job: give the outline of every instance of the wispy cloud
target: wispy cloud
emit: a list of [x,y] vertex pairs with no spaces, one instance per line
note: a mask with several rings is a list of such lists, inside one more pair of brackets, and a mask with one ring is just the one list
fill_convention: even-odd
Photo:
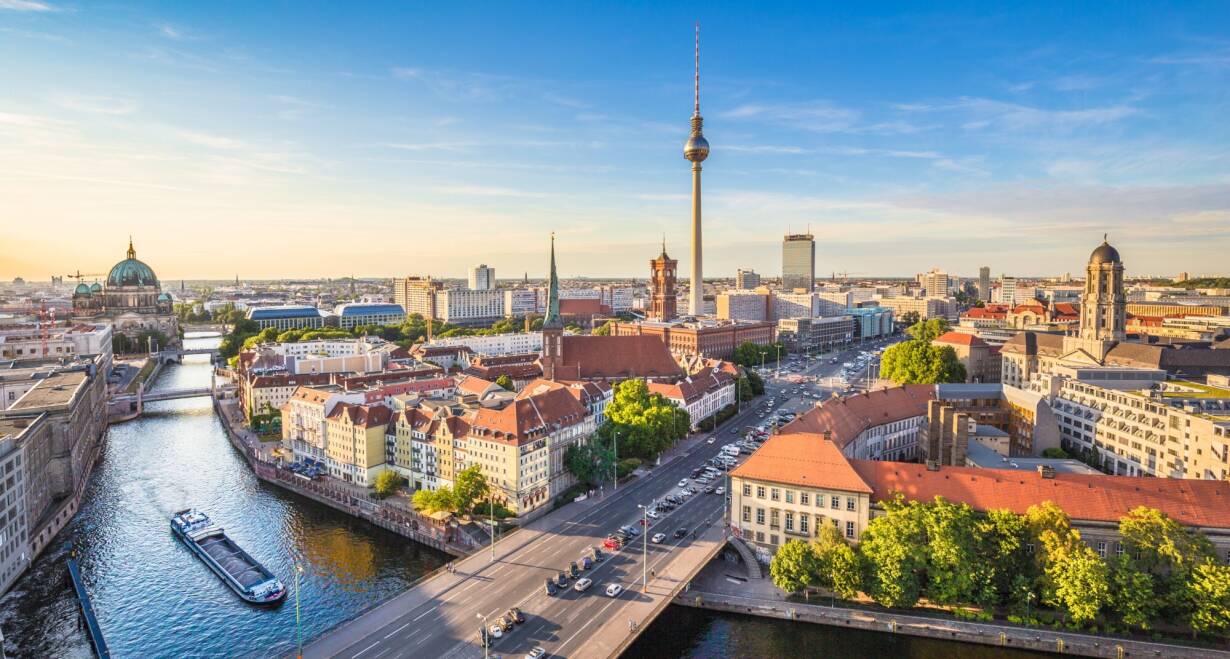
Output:
[[59,125],[64,123],[53,119],[27,114],[0,112],[0,126],[5,125],[26,128],[50,128]]
[[394,67],[389,71],[393,78],[408,81],[416,81],[424,85],[435,94],[444,98],[455,101],[470,100],[494,100],[504,98],[511,95],[516,83],[512,77],[470,72],[454,72],[431,70],[414,67]]
[[179,136],[186,141],[197,145],[217,149],[229,150],[243,148],[246,144],[241,140],[234,138],[192,131],[179,131]]
[[686,201],[690,199],[689,195],[682,193],[663,193],[659,194],[649,193],[640,193],[632,195],[634,198],[645,201],[664,201],[675,202]]
[[766,154],[777,155],[800,155],[813,153],[815,151],[795,146],[763,145],[724,145],[723,150],[739,153]]
[[541,192],[523,190],[512,188],[488,186],[464,186],[446,186],[435,188],[436,193],[464,196],[497,197],[528,198],[539,199],[554,197],[558,195]]
[[115,115],[130,115],[138,109],[138,104],[131,99],[92,95],[84,95],[60,92],[52,95],[50,100],[60,107],[74,111],[92,114]]
[[966,117],[961,125],[968,130],[977,130],[993,126],[1010,130],[1022,130],[1040,128],[1067,130],[1110,123],[1142,114],[1138,108],[1124,104],[1119,104],[1070,110],[1064,109],[1047,109],[981,97],[962,97],[953,102],[936,104],[918,103],[896,105],[895,109],[916,113],[934,113],[953,112]]
[[400,150],[416,152],[435,151],[458,152],[463,152],[475,144],[468,142],[437,142],[403,143],[383,143],[379,145],[383,147]]
[[543,99],[551,103],[565,107],[576,109],[587,109],[593,106],[589,103],[555,93],[551,92],[547,92],[543,94]]
[[1220,48],[1212,50],[1199,52],[1173,53],[1154,57],[1148,60],[1150,63],[1168,65],[1211,67],[1215,68],[1230,67],[1230,48]]
[[58,11],[59,9],[47,3],[36,0],[0,0],[0,10],[6,10],[30,12],[45,12]]
[[158,33],[164,37],[174,40],[182,40],[186,38],[185,32],[181,29],[168,23],[157,23],[154,26]]
[[859,113],[853,110],[838,107],[826,101],[814,101],[806,103],[780,104],[746,104],[718,114],[723,118],[732,119],[757,119],[820,133],[840,132],[853,128],[859,117]]

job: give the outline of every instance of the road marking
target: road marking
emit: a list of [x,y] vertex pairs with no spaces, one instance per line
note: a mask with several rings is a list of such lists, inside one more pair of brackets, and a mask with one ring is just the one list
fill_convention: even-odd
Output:
[[409,626],[410,623],[405,623],[384,637],[386,639],[390,638],[402,630]]
[[379,642],[375,642],[370,645],[357,653],[353,656],[356,658],[375,647],[376,647]]
[[436,610],[439,607],[432,607],[434,608],[430,609],[417,617],[413,619],[413,622],[417,622],[420,619]]

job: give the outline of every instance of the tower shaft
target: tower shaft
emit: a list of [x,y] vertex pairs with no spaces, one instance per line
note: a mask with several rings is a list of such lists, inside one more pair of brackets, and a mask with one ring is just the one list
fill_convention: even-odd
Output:
[[692,243],[689,301],[689,315],[698,316],[703,312],[702,216],[701,203],[701,176],[702,168],[700,162],[694,162],[692,169],[692,211],[691,215]]

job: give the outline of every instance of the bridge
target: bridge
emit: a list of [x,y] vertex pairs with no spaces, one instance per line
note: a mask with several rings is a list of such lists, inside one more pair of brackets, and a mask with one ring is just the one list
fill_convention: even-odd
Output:
[[218,348],[193,348],[189,349],[177,348],[163,349],[150,355],[160,363],[181,363],[184,356],[195,355],[210,355],[211,361],[217,359],[219,352]]
[[136,402],[143,403],[206,396],[212,395],[212,387],[200,387],[149,392],[138,391],[138,393],[117,395],[111,398],[109,402],[120,404],[127,402]]
[[[687,589],[690,580],[728,544],[724,521],[725,495],[697,493],[679,507],[651,523],[648,531],[617,552],[608,554],[583,575],[594,582],[585,593],[568,588],[555,595],[545,594],[544,583],[621,525],[637,525],[643,516],[638,506],[662,498],[676,489],[676,483],[718,452],[721,444],[694,438],[685,441],[662,466],[630,484],[540,518],[493,545],[455,563],[455,571],[440,570],[411,589],[333,631],[304,648],[307,657],[343,657],[347,659],[388,659],[394,657],[484,657],[478,631],[484,622],[489,625],[512,606],[520,607],[527,620],[493,643],[490,650],[502,656],[520,656],[539,646],[553,656],[582,657],[617,657],[677,595]],[[733,439],[727,428],[740,428],[752,420],[755,410],[747,410],[722,426],[720,432]],[[614,582],[625,589],[617,597],[607,597],[604,589]],[[661,532],[667,536],[661,543],[646,542],[646,536]]]

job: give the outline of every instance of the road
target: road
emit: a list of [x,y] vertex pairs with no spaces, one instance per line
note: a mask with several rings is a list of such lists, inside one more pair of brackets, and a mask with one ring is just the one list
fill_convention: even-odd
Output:
[[[802,397],[784,398],[782,390],[798,386],[767,378],[766,396],[717,429],[710,444],[706,435],[688,440],[668,462],[612,493],[609,489],[600,501],[576,504],[538,520],[496,544],[494,561],[489,551],[481,551],[456,563],[456,574],[439,574],[383,606],[327,634],[305,650],[308,657],[343,657],[349,659],[388,659],[396,657],[482,657],[478,636],[483,618],[489,623],[513,606],[521,607],[527,621],[491,644],[490,656],[522,656],[536,646],[543,647],[551,657],[599,655],[593,633],[607,621],[625,619],[620,610],[636,601],[659,597],[651,577],[647,593],[640,587],[644,572],[665,573],[681,548],[693,542],[689,532],[722,523],[725,497],[701,492],[652,523],[648,535],[662,531],[669,537],[662,544],[644,543],[642,535],[582,575],[595,581],[587,592],[579,593],[570,588],[550,597],[544,591],[544,583],[621,525],[637,525],[642,515],[637,507],[677,491],[677,483],[731,442],[744,427],[758,423],[768,397],[779,398],[777,407],[801,412],[815,403]],[[850,355],[849,351],[816,359],[804,375],[832,375]],[[603,591],[608,583],[619,583],[627,589],[620,597],[608,598]],[[672,537],[679,527],[690,531],[681,538]],[[836,355],[839,364],[828,363]]]

